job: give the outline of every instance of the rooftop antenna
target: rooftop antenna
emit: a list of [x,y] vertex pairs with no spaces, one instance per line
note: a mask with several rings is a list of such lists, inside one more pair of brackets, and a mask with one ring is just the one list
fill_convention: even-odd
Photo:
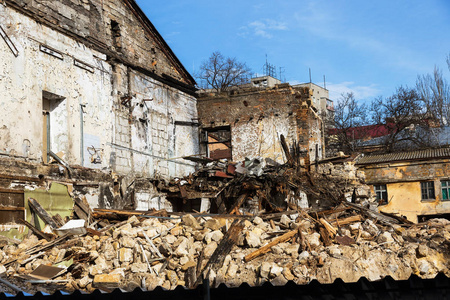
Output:
[[324,83],[324,89],[326,89],[326,79],[325,75],[323,75]]
[[266,55],[266,62],[264,66],[263,67],[263,72],[265,73],[265,77],[266,76],[276,77],[276,67],[273,65],[269,63],[268,64],[267,53]]
[[311,74],[311,68],[309,68],[309,83],[312,83]]

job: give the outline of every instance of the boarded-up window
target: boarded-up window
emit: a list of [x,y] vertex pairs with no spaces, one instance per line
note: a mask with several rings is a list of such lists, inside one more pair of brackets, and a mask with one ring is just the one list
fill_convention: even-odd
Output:
[[230,127],[228,126],[217,128],[212,128],[204,129],[203,137],[202,142],[206,145],[207,157],[214,159],[225,159],[232,160],[231,132]]
[[20,223],[18,219],[25,219],[24,198],[24,192],[15,190],[4,189],[0,189],[0,224],[15,223]]

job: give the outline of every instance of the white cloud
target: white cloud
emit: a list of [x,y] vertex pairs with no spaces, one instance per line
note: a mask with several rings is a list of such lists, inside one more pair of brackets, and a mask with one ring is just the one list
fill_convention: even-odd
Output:
[[357,100],[362,101],[368,101],[380,95],[381,91],[375,84],[372,84],[367,86],[357,85],[353,82],[343,82],[339,83],[327,83],[327,89],[329,90],[330,98],[335,101],[339,100],[343,93],[348,93],[352,92]]
[[247,35],[250,30],[254,35],[269,39],[273,37],[273,32],[276,31],[288,30],[286,23],[278,21],[271,19],[262,19],[264,20],[259,20],[251,22],[246,26],[241,27],[241,35]]

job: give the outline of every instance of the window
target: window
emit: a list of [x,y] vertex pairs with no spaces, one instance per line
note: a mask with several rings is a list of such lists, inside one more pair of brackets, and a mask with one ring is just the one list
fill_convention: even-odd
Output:
[[435,199],[434,182],[421,182],[421,186],[422,200],[433,200]]
[[387,188],[386,185],[374,185],[374,190],[376,194],[376,199],[380,204],[384,204],[388,202]]
[[442,195],[442,200],[450,200],[450,180],[445,180],[447,181],[441,181]]

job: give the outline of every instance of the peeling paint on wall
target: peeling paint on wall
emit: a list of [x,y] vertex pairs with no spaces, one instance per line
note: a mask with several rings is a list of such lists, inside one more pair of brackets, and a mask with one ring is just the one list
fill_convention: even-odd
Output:
[[[322,158],[324,151],[322,124],[320,117],[311,109],[310,91],[306,88],[294,88],[287,84],[271,89],[244,89],[218,95],[201,94],[198,100],[199,119],[203,129],[208,130],[224,126],[231,126],[231,135],[232,157],[234,161],[241,161],[248,157],[260,157],[269,158],[280,163],[286,162],[280,143],[280,135],[283,134],[290,145],[295,139],[310,162]],[[203,146],[202,153],[206,152]]]

